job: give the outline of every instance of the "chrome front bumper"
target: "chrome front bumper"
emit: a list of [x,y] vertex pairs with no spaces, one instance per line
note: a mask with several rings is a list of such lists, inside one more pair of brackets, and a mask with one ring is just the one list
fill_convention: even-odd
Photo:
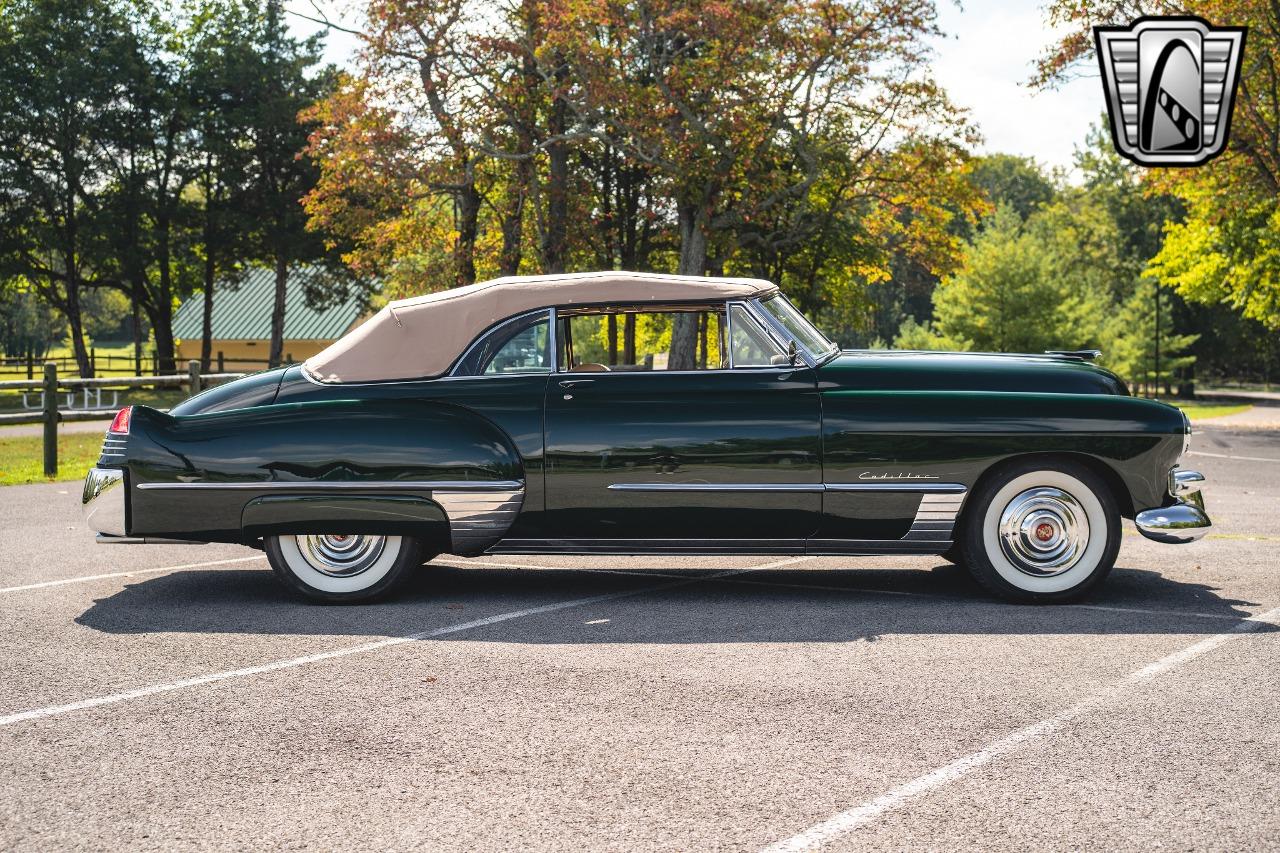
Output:
[[82,511],[88,527],[97,533],[121,537],[126,536],[126,490],[123,470],[94,467],[86,476],[82,497]]
[[1135,523],[1140,533],[1148,539],[1165,544],[1182,544],[1197,541],[1208,531],[1212,524],[1205,510],[1201,488],[1206,479],[1199,472],[1175,470],[1170,475],[1169,494],[1176,499],[1172,506],[1149,509],[1136,514]]

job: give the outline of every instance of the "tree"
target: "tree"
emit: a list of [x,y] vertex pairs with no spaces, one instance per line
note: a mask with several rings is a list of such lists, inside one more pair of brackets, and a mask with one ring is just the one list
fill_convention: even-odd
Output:
[[203,0],[193,11],[187,53],[191,68],[192,123],[198,138],[193,166],[193,186],[199,197],[190,213],[197,243],[196,255],[203,297],[202,311],[201,370],[209,371],[212,359],[212,319],[213,297],[216,284],[241,268],[241,257],[251,249],[247,238],[253,226],[244,212],[249,206],[251,151],[242,144],[249,132],[252,104],[244,99],[253,90],[247,77],[254,64],[245,61],[252,38],[253,16],[245,6],[232,0]]
[[1057,191],[1053,183],[1035,162],[1029,158],[997,153],[975,158],[969,171],[971,183],[994,205],[1007,204],[1024,220],[1028,219],[1035,211],[1055,198]]
[[933,348],[1037,353],[1049,349],[1072,349],[1096,346],[1101,338],[1105,299],[1093,276],[1080,276],[1080,256],[1069,250],[1080,234],[1063,235],[1059,228],[1069,216],[1064,211],[1024,224],[1013,207],[1002,204],[969,246],[961,272],[942,280],[934,294],[934,323],[923,329],[912,321],[901,332],[896,345],[912,348]]
[[1127,0],[1058,0],[1048,8],[1051,22],[1067,28],[1067,33],[1042,59],[1037,80],[1047,85],[1068,75],[1077,62],[1091,57],[1093,48],[1089,28],[1100,23],[1127,23],[1140,14],[1195,14],[1212,21],[1249,26],[1227,151],[1204,167],[1164,170],[1147,178],[1153,186],[1180,199],[1188,207],[1185,221],[1169,225],[1162,247],[1151,262],[1151,274],[1190,300],[1209,304],[1223,302],[1274,331],[1280,329],[1280,254],[1271,238],[1280,226],[1280,6],[1268,0],[1196,0],[1190,3],[1138,3]]
[[41,299],[35,288],[26,279],[16,278],[0,284],[0,347],[6,355],[24,358],[30,364],[44,357],[50,347],[61,339],[67,328],[64,318],[55,313],[46,301]]
[[131,25],[117,5],[99,0],[5,0],[0,6],[0,264],[5,275],[24,278],[67,318],[73,351],[82,377],[94,375],[84,339],[81,300],[85,288],[103,285],[105,273],[92,263],[92,246],[103,239],[101,197],[105,152],[103,144],[120,103],[119,93],[134,51]]
[[251,158],[248,166],[251,203],[245,207],[259,224],[250,235],[254,255],[273,267],[275,279],[269,359],[274,366],[283,360],[285,302],[290,266],[300,261],[320,259],[325,253],[323,237],[307,229],[307,217],[301,201],[315,185],[318,173],[314,161],[300,155],[312,128],[298,120],[301,113],[332,90],[336,78],[332,68],[311,73],[320,60],[319,41],[315,36],[302,42],[289,36],[283,21],[281,0],[266,0],[265,8],[257,8],[251,25],[249,42],[241,58],[245,89],[240,96],[249,109],[246,121]]

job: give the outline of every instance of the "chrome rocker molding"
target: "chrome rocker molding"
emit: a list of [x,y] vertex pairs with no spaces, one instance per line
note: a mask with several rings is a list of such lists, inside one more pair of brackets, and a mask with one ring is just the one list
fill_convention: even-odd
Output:
[[94,467],[87,473],[82,494],[82,514],[89,528],[99,534],[123,538],[126,534],[126,492],[123,469],[106,469]]
[[1173,505],[1145,510],[1135,515],[1135,524],[1140,533],[1148,539],[1164,544],[1185,544],[1199,540],[1213,525],[1204,508],[1203,495],[1200,490],[1206,478],[1200,472],[1175,470],[1170,475],[1169,494],[1176,499]]

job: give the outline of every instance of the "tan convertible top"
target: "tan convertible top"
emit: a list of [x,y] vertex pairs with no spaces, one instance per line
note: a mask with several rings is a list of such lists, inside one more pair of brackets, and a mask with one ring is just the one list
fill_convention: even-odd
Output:
[[480,333],[501,320],[532,310],[556,306],[646,302],[712,301],[768,295],[778,289],[770,281],[746,278],[714,278],[626,272],[599,272],[591,273],[507,277],[390,303],[367,321],[304,363],[305,370],[315,379],[326,383],[357,382],[420,378],[442,375]]

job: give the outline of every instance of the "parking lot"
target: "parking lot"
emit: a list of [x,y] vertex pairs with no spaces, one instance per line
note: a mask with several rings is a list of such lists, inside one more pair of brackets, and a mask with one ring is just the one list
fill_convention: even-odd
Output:
[[1197,434],[1188,463],[1206,473],[1214,532],[1193,546],[1159,546],[1127,530],[1117,569],[1098,594],[1079,605],[1043,608],[1000,604],[938,558],[505,558],[436,561],[396,601],[369,607],[315,607],[291,599],[274,579],[258,551],[232,546],[97,547],[79,517],[77,483],[0,489],[6,534],[0,548],[0,848],[725,849],[1086,848],[1266,849],[1280,840],[1280,432],[1209,430]]

